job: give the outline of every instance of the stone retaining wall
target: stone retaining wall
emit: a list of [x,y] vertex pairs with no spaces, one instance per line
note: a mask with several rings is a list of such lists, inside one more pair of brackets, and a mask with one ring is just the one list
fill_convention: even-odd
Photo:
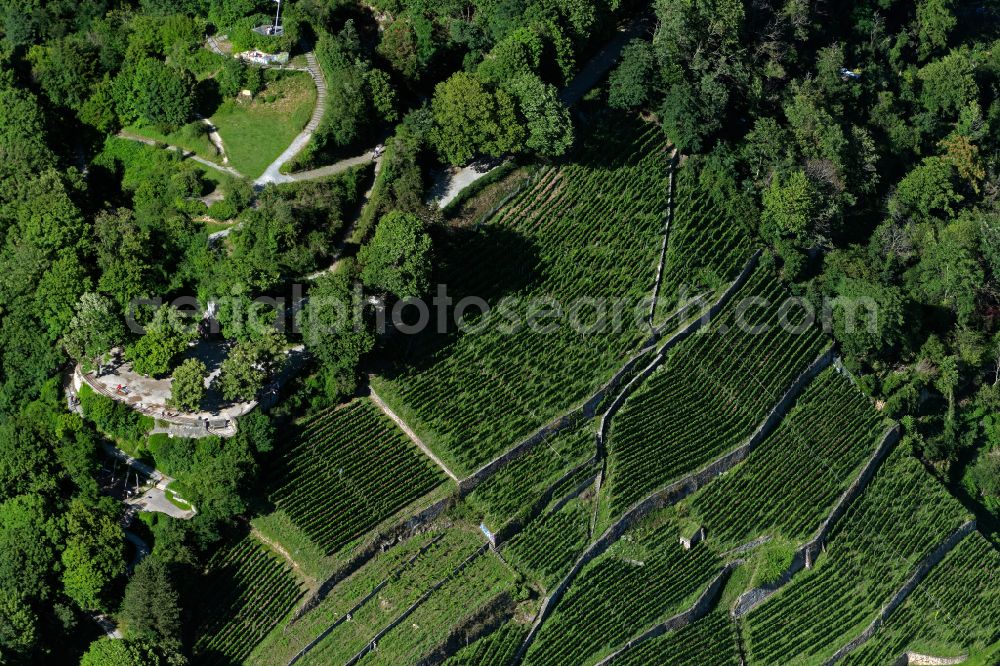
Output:
[[[517,516],[498,529],[495,535],[495,547],[499,547],[514,537],[528,524],[540,515],[552,500],[555,491],[561,483],[586,467],[592,465],[596,462],[596,455],[570,469],[548,487],[539,498],[535,500],[523,516]],[[594,482],[594,476],[592,476],[562,498],[557,506],[553,511],[557,510],[569,500],[583,492],[586,487]]]
[[538,430],[522,442],[485,465],[468,477],[459,481],[459,497],[465,497],[476,487],[507,464],[527,454],[539,443],[547,438],[576,425],[582,420],[583,415],[577,411],[570,414],[561,416]]
[[674,504],[690,495],[746,458],[750,451],[762,441],[780,421],[801,391],[810,380],[830,363],[833,357],[833,350],[831,346],[823,353],[796,379],[754,432],[743,444],[699,470],[646,497],[627,511],[581,554],[569,572],[544,601],[530,631],[512,661],[513,666],[520,664],[541,626],[572,582],[586,564],[603,553],[629,529],[652,511]]
[[[444,537],[443,533],[423,547],[404,564],[396,569],[392,575],[378,583],[372,591],[355,604],[352,608],[339,618],[305,646],[288,662],[286,666],[292,666],[310,651],[351,615],[355,613],[373,598],[386,586],[391,578],[412,564],[418,558]],[[293,618],[292,622],[301,617],[302,611]]]
[[968,655],[964,655],[955,657],[938,657],[920,654],[915,652],[906,652],[895,662],[894,666],[951,666],[964,663],[968,659]]
[[731,612],[733,617],[738,618],[746,614],[762,603],[779,589],[790,581],[797,572],[804,568],[810,568],[821,550],[830,531],[854,500],[866,487],[883,460],[899,439],[899,426],[895,425],[889,428],[859,474],[842,494],[827,517],[821,523],[812,539],[796,550],[788,567],[774,583],[749,590],[738,598]]
[[572,500],[580,496],[590,487],[594,486],[599,476],[599,471],[583,480],[574,488],[568,492],[554,504],[547,513],[550,514],[556,513]]
[[876,618],[861,634],[839,649],[831,658],[824,662],[824,666],[831,666],[866,642],[879,630],[886,620],[926,576],[950,551],[976,528],[976,520],[968,521],[954,531],[930,553],[922,559],[912,575],[883,607]]
[[[602,416],[597,438],[598,442],[598,455],[603,458],[612,419],[627,399],[666,359],[668,352],[710,322],[749,278],[758,263],[761,252],[759,250],[753,254],[737,277],[716,301],[699,317],[677,332],[663,343],[650,363],[627,383],[604,412]],[[687,307],[681,307],[672,317],[687,311]],[[637,355],[631,361],[637,363],[644,355]],[[656,336],[650,341],[655,343]]]
[[459,574],[470,564],[487,551],[489,544],[483,544],[476,552],[461,563],[452,571],[437,582],[391,622],[377,633],[366,646],[347,661],[344,666],[353,666],[371,651],[383,637],[407,618],[435,592],[451,578]]
[[727,564],[703,592],[690,608],[647,630],[629,641],[625,645],[595,664],[595,666],[606,666],[630,650],[647,641],[673,631],[680,629],[705,616],[713,607],[726,580],[731,571],[743,563],[741,559]]
[[415,666],[430,666],[434,664],[440,664],[463,648],[498,628],[506,621],[511,621],[516,608],[516,604],[508,593],[503,593],[466,617],[453,629],[445,642],[437,646],[417,661]]
[[721,554],[723,559],[752,550],[772,540],[771,535],[764,535],[734,548]]
[[648,319],[652,325],[655,314],[667,253],[669,234],[674,214],[675,174],[677,166],[677,153],[676,148],[671,158],[671,167],[668,176],[668,190],[667,213],[664,226],[660,257],[653,286],[652,298]]
[[378,554],[419,533],[423,527],[441,515],[454,501],[454,497],[446,497],[432,504],[415,515],[374,536],[354,554],[352,558],[329,577],[320,586],[293,615],[291,623],[295,622],[322,602],[334,587],[360,569]]

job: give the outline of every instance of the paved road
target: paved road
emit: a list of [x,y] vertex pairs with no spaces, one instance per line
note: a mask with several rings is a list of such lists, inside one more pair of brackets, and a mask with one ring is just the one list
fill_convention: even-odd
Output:
[[308,143],[321,122],[326,110],[327,86],[322,71],[317,62],[314,53],[310,52],[305,55],[308,63],[308,70],[317,87],[317,103],[311,118],[305,128],[266,170],[254,183],[258,188],[270,183],[281,183],[294,182],[294,178],[281,173],[281,168],[298,154]]
[[645,27],[643,20],[639,18],[634,18],[592,58],[578,73],[574,78],[559,94],[561,101],[568,106],[573,106],[588,92],[598,84],[617,61],[622,51],[628,42],[641,35]]
[[351,168],[368,164],[374,161],[373,151],[367,150],[364,154],[354,157],[344,159],[334,164],[285,175],[289,182],[298,182],[323,178],[334,175],[348,170]]
[[181,519],[191,519],[195,514],[194,510],[183,510],[171,503],[166,497],[166,487],[175,480],[141,461],[135,459],[119,449],[105,442],[101,444],[106,453],[123,461],[132,468],[137,470],[153,482],[153,486],[145,491],[141,496],[128,498],[124,503],[133,506],[142,511],[159,512]]
[[117,626],[114,620],[108,616],[100,613],[95,613],[90,616],[99,626],[108,638],[115,639],[122,639],[123,635]]

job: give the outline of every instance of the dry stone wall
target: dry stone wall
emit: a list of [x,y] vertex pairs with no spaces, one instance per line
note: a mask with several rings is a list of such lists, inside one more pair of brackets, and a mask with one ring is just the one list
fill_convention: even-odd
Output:
[[731,612],[733,617],[739,618],[752,610],[790,581],[797,572],[804,568],[810,568],[821,550],[830,531],[854,500],[867,486],[882,461],[899,439],[899,426],[895,425],[886,431],[881,441],[859,474],[838,500],[834,507],[818,528],[813,538],[796,551],[787,569],[774,583],[749,590],[738,598]]

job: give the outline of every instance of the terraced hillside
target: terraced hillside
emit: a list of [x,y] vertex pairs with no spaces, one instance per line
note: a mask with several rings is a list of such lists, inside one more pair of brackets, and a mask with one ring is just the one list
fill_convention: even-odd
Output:
[[[359,664],[382,664],[386,666],[421,663],[457,629],[473,622],[487,609],[500,605],[509,597],[515,582],[515,575],[492,551],[484,550],[463,568],[450,574],[441,587],[431,592],[413,612],[379,639],[375,649],[366,654]],[[326,664],[328,661],[311,661],[306,663]]]
[[769,269],[760,266],[703,332],[697,333],[673,349],[663,364],[630,396],[612,422],[608,448],[608,483],[611,516],[619,515],[640,498],[671,481],[697,469],[744,441],[779,401],[794,380],[816,360],[829,343],[816,326],[804,326],[789,315],[790,326],[778,325],[787,292]]
[[[485,547],[485,540],[479,532],[460,529],[445,529],[426,532],[375,558],[337,585],[306,614],[297,620],[286,619],[255,651],[247,663],[266,665],[293,661],[303,664],[345,663],[355,658],[361,662],[415,663],[421,656],[434,650],[468,617],[474,617],[483,607],[504,603],[514,583],[514,573]],[[374,641],[379,649],[369,651]]]
[[692,517],[706,527],[713,543],[725,547],[734,547],[765,535],[802,542],[814,532],[837,498],[857,475],[862,463],[872,455],[888,426],[879,418],[870,401],[843,375],[831,367],[819,374],[806,388],[778,427],[734,470],[711,483],[691,500]]
[[656,322],[660,322],[682,302],[697,295],[710,293],[730,280],[734,267],[743,265],[755,248],[754,232],[727,218],[725,202],[719,200],[710,181],[714,176],[698,165],[689,163],[675,170],[673,212],[668,233],[661,281],[658,292]]
[[[533,184],[514,197],[488,223],[474,229],[445,232],[435,246],[442,266],[436,278],[456,301],[465,296],[481,297],[495,307],[503,303],[504,313],[483,322],[482,332],[427,337],[407,350],[397,374],[375,381],[376,389],[461,476],[481,466],[560,413],[581,402],[615,371],[650,332],[647,318],[662,247],[668,208],[671,162],[668,143],[655,126],[629,123],[602,129],[587,137],[578,157],[559,168],[542,168]],[[742,266],[749,252],[720,251],[715,273],[729,276]],[[676,243],[690,242],[692,252],[701,252],[708,241],[696,234],[690,238],[680,234]],[[562,314],[538,317],[540,305],[557,303]],[[679,281],[683,261],[669,271]],[[713,235],[713,227],[699,227],[706,234]],[[505,326],[516,319],[521,325]]]
[[[567,492],[577,483],[596,472],[593,466],[585,465],[596,455],[595,424],[591,422],[582,422],[546,438],[525,455],[512,461],[475,488],[466,500],[479,519],[492,529],[498,530],[509,521],[521,515],[551,487],[556,484],[562,487],[555,489]],[[579,469],[579,473],[571,474],[574,469]]]
[[212,557],[199,595],[203,602],[199,612],[198,634],[193,647],[199,664],[226,665],[242,663],[255,647],[292,609],[303,593],[300,584],[288,563],[253,537],[247,536],[222,548]]
[[559,509],[540,517],[529,525],[504,549],[504,555],[519,569],[548,588],[561,579],[588,542],[592,502],[583,502],[575,498]]
[[660,524],[652,522],[629,531],[605,553],[592,561],[583,569],[551,616],[543,625],[527,653],[525,663],[532,666],[591,663],[593,657],[623,643],[641,630],[686,608],[721,570],[722,564],[717,555],[702,545],[686,551],[677,541],[678,525],[667,519]]
[[[1000,553],[971,527],[970,514],[903,444],[896,444],[899,425],[887,420],[840,365],[820,369],[834,357],[830,338],[787,302],[788,288],[766,258],[725,296],[705,325],[658,355],[650,351],[632,375],[636,381],[605,399],[594,415],[573,419],[470,490],[464,485],[445,512],[384,541],[342,578],[334,576],[313,609],[294,621],[287,615],[251,653],[250,664],[478,664],[502,666],[684,664],[820,666],[844,650],[843,663],[895,664],[905,650],[948,657],[970,653],[973,664],[988,664],[999,649],[1000,580],[994,576]],[[481,228],[441,232],[442,276],[467,295],[570,298],[579,294],[643,296],[651,290],[664,230],[653,187],[671,174],[664,142],[653,129],[642,128],[592,144],[574,163],[545,169]],[[564,330],[462,333],[423,337],[402,352],[399,368],[374,381],[375,390],[462,477],[580,402],[649,339],[649,320],[621,331],[571,335]],[[361,400],[304,425],[300,439],[285,456],[274,501],[341,563],[353,540],[444,482],[445,476],[368,401]],[[666,304],[687,283],[715,299],[746,261],[750,247],[721,223],[718,203],[698,194],[707,175],[685,166],[676,177],[677,214],[669,236],[660,288]],[[305,512],[316,497],[322,506],[361,507],[357,524]],[[673,495],[640,501],[683,477],[709,468]],[[725,473],[709,465],[753,438],[755,445],[726,460]],[[355,487],[338,483],[342,468],[363,471]],[[363,487],[367,497],[396,498],[378,506],[349,493]],[[603,412],[612,405],[607,430],[599,430]],[[955,607],[968,620],[948,622]],[[495,552],[485,538],[502,534]]]
[[614,662],[618,666],[647,666],[651,664],[661,664],[673,666],[736,666],[741,663],[735,631],[732,621],[723,610],[719,609],[711,613],[704,618],[675,632],[667,633],[649,640],[626,652]]
[[512,621],[506,623],[478,640],[460,650],[445,662],[445,666],[504,666],[510,662],[528,630],[524,625]]
[[[1000,575],[1000,553],[980,533],[974,533],[965,539],[938,565],[869,641],[844,659],[845,666],[872,665],[892,663],[907,651],[942,657],[972,655],[981,656],[983,664],[1000,659],[1000,587],[997,580]],[[991,658],[985,654],[990,646],[994,647]]]
[[403,432],[368,399],[358,399],[343,408],[328,411],[302,425],[295,442],[282,456],[275,489],[271,494],[272,501],[314,542],[329,553],[337,550],[447,480],[444,472],[416,447]]
[[816,658],[828,656],[864,629],[913,572],[920,561],[970,518],[965,509],[908,452],[899,447],[887,459],[865,492],[832,531],[823,555],[814,569],[795,576],[790,584],[748,614],[745,619],[745,634],[748,654],[754,664],[779,664],[810,663]]

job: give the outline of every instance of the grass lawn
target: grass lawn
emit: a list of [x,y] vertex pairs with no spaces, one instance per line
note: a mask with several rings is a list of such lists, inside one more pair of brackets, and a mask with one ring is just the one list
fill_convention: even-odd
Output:
[[150,126],[132,126],[125,128],[126,132],[133,133],[157,141],[178,147],[212,161],[221,164],[221,158],[205,131],[205,126],[200,120],[188,124],[173,132],[165,134]]
[[205,229],[209,235],[230,228],[236,224],[235,222],[230,223],[228,222],[204,222]]
[[[252,102],[242,103],[232,99],[224,101],[210,118],[220,134],[231,166],[252,180],[261,175],[269,164],[281,154],[308,123],[316,103],[317,91],[310,75],[304,72],[270,70],[266,87]],[[157,141],[182,148],[221,165],[222,159],[205,131],[205,125],[200,120],[188,124],[173,132],[165,134],[150,126],[130,126],[126,131]],[[210,178],[221,178],[221,174],[209,174]]]
[[230,99],[224,102],[210,119],[218,129],[228,155],[230,165],[249,178],[256,178],[286,149],[309,121],[316,103],[317,91],[310,76],[303,72],[283,72],[275,81],[269,81],[265,90],[251,103],[240,103]]

